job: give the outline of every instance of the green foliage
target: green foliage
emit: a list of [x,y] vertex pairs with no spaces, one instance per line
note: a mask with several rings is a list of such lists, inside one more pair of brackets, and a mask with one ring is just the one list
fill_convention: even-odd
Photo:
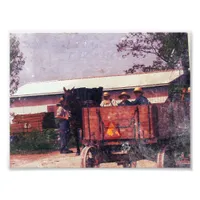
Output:
[[[26,153],[45,153],[43,152],[58,150],[60,146],[59,135],[54,129],[47,129],[46,131],[45,129],[42,133],[38,131],[37,130],[29,133],[20,133],[16,134],[10,143],[10,152],[11,154]],[[68,144],[69,148],[75,147],[76,146],[75,137],[73,137],[73,130],[72,133],[70,136],[69,142]]]
[[182,89],[187,86],[185,85],[171,84],[169,87],[169,93],[171,94],[176,93],[180,93],[181,94],[182,93]]
[[130,69],[126,70],[126,74],[134,73],[140,70],[144,72],[149,71],[156,71],[170,69],[175,69],[179,67],[181,61],[183,67],[185,71],[188,71],[189,65],[188,39],[188,33],[129,33],[116,45],[119,52],[124,52],[123,58],[124,57],[131,55],[136,58],[144,58],[148,54],[152,54],[156,56],[152,66],[147,66],[136,64],[134,63]]
[[169,95],[170,101],[181,101],[182,89],[187,86],[183,85],[184,84],[171,84],[169,87],[168,92],[169,90]]
[[11,34],[10,37],[10,93],[11,95],[15,93],[17,90],[19,83],[19,73],[22,69],[22,68],[25,63],[24,56],[23,58],[23,53],[21,52],[19,47],[20,43],[18,39],[15,35]]
[[10,144],[10,154],[27,152],[36,151],[43,152],[45,151],[58,149],[59,147],[58,135],[53,129],[49,129],[42,132],[35,131],[28,133],[20,133],[15,136]]

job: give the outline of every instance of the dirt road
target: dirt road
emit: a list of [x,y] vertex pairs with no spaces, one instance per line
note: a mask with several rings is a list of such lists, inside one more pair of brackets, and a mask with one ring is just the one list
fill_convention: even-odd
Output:
[[[10,167],[13,168],[80,168],[81,158],[80,156],[75,156],[75,153],[68,154],[61,154],[57,151],[53,152],[44,154],[39,154],[19,155],[11,155],[10,158]],[[144,160],[142,160],[137,162],[137,168],[156,168],[156,163],[150,161]],[[119,166],[115,163],[105,163],[100,165],[100,168],[120,168],[123,166]],[[75,152],[75,149],[71,149],[74,151]]]

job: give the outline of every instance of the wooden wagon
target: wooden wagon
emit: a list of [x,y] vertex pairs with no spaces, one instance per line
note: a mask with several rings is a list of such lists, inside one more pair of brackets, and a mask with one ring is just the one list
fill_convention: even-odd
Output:
[[190,104],[183,102],[178,102],[174,103],[169,103],[148,105],[134,106],[102,107],[93,107],[83,108],[83,129],[82,142],[85,146],[81,153],[81,167],[85,168],[90,167],[98,167],[100,163],[111,162],[116,162],[123,165],[125,167],[135,167],[135,165],[138,160],[145,159],[151,160],[157,162],[157,167],[176,167],[176,162],[182,152],[189,154],[190,144]]

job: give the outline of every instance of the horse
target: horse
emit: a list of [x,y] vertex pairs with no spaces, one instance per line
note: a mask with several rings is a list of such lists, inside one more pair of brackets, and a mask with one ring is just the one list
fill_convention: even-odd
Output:
[[74,89],[76,88],[68,89],[68,90],[64,87],[63,86],[64,95],[63,93],[64,105],[64,109],[68,109],[71,113],[70,124],[70,126],[75,137],[77,152],[78,156],[80,153],[80,140],[83,135],[81,134],[83,130],[82,129],[82,108],[85,107],[95,107],[100,105],[103,88],[102,87],[96,88],[80,88]]
[[80,134],[82,130],[82,106],[83,106],[80,100],[81,99],[78,99],[74,88],[73,88],[70,90],[68,90],[64,87],[63,86],[64,93],[62,97],[63,97],[64,101],[64,106],[63,104],[64,109],[69,110],[71,114],[70,121],[69,119],[70,125],[70,129],[73,134],[75,138],[77,153],[75,154],[80,155]]

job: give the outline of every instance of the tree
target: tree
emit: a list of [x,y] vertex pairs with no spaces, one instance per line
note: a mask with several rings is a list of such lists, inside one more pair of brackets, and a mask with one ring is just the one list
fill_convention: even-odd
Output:
[[128,33],[117,45],[117,51],[126,53],[121,57],[125,57],[131,55],[135,58],[140,58],[138,57],[144,58],[147,54],[151,54],[155,55],[156,59],[154,60],[152,65],[146,66],[143,64],[138,64],[134,63],[132,67],[125,71],[126,74],[130,74],[134,73],[138,71],[146,72],[151,71],[155,71],[173,69],[178,69],[183,68],[184,73],[182,81],[177,85],[171,85],[171,88],[169,88],[169,94],[171,101],[177,94],[181,94],[183,88],[187,88],[190,84],[189,56],[188,43],[188,37],[187,33]]
[[25,60],[23,56],[23,53],[21,52],[19,47],[20,43],[18,39],[15,35],[11,34],[10,37],[10,95],[14,94],[17,91],[19,83],[19,74],[22,69],[23,65],[25,64]]
[[141,57],[144,58],[148,54],[152,54],[156,56],[156,60],[153,63],[153,65],[146,66],[144,65],[133,64],[132,68],[125,70],[126,74],[133,73],[139,70],[144,72],[149,71],[156,71],[163,70],[180,68],[180,66],[184,68],[184,72],[188,74],[189,65],[188,42],[188,37],[187,33],[129,33],[116,45],[118,52],[126,52],[122,57],[127,57],[125,56],[131,55],[137,58]]

